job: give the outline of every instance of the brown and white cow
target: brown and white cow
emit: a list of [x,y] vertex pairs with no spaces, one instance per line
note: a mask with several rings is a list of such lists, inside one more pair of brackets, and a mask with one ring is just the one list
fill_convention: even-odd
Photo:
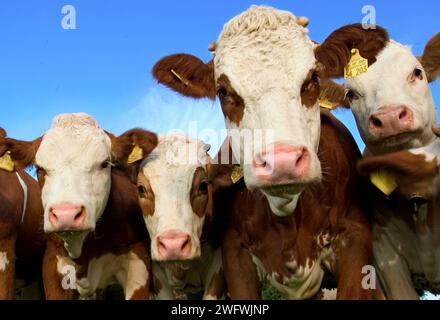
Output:
[[[440,75],[440,33],[436,35],[428,42],[421,57],[416,57],[409,48],[389,39],[387,31],[377,25],[377,30],[384,42],[378,47],[370,42],[369,31],[358,24],[342,27],[331,34],[320,47],[324,48],[339,47],[331,59],[334,65],[338,66],[330,76],[341,77],[350,58],[350,49],[359,49],[361,56],[368,59],[369,67],[365,73],[346,79],[343,87],[332,82],[321,94],[332,102],[350,107],[354,114],[360,134],[366,145],[365,157],[371,157],[371,168],[393,161],[410,166],[407,170],[413,170],[418,164],[423,167],[423,160],[415,161],[410,165],[406,162],[416,158],[412,153],[435,149],[438,142],[431,129],[436,120],[435,108],[429,85],[433,81]],[[413,287],[409,287],[411,273],[418,273],[427,277],[429,282],[439,281],[433,276],[425,274],[423,264],[433,265],[417,257],[418,235],[411,220],[406,223],[394,224],[396,220],[402,222],[405,215],[411,219],[412,213],[408,209],[404,215],[401,209],[407,207],[407,201],[397,202],[402,198],[392,196],[392,201],[384,201],[384,195],[376,192],[373,197],[376,209],[373,225],[373,247],[376,265],[379,266],[381,282],[388,297],[395,299],[419,298]],[[414,188],[416,177],[409,175],[407,188]],[[389,152],[403,151],[401,153],[388,156]],[[435,230],[435,225],[429,225],[430,229]],[[431,242],[431,250],[436,242]],[[408,249],[401,249],[409,245]],[[400,188],[404,187],[401,181]]]
[[[157,145],[157,138],[154,134],[138,129],[131,130],[118,137],[108,134],[100,128],[91,116],[84,114],[64,114],[55,117],[51,128],[42,136],[31,142],[20,141],[8,138],[0,141],[0,155],[10,152],[16,171],[34,163],[37,168],[38,179],[41,190],[41,198],[44,210],[44,231],[49,234],[43,264],[43,280],[47,299],[71,299],[75,288],[81,298],[94,297],[97,290],[116,282],[122,285],[126,299],[149,299],[151,278],[150,261],[147,244],[148,236],[143,223],[141,210],[138,204],[136,187],[130,180],[126,171],[118,165],[118,160],[125,162],[135,147],[146,155]],[[128,140],[133,141],[128,148],[124,142]]]
[[[41,265],[45,242],[44,235],[41,229],[43,214],[38,183],[33,179],[23,170],[13,173],[2,170],[0,170],[0,300],[13,299],[15,294],[15,289],[14,282],[17,276],[28,280],[32,280],[36,279],[41,271]],[[7,133],[2,129],[0,129],[0,140],[5,139]],[[7,160],[2,157],[0,167],[7,166]]]
[[138,185],[139,201],[151,241],[151,253],[155,295],[157,299],[186,299],[196,297],[199,293],[206,299],[218,299],[225,296],[225,292],[218,225],[214,226],[212,195],[212,187],[209,180],[209,172],[211,159],[208,153],[210,147],[201,141],[183,135],[171,134],[159,137],[159,143],[152,153],[147,156],[138,168]]
[[329,48],[339,48],[329,62],[338,66],[330,76],[335,77],[342,77],[344,73],[344,68],[349,62],[351,49],[358,49],[361,55],[369,61],[369,68],[365,73],[346,79],[343,86],[332,84],[332,89],[322,93],[336,105],[341,105],[352,108],[360,134],[366,146],[365,155],[376,155],[413,148],[418,148],[433,142],[435,138],[430,128],[436,123],[435,107],[429,85],[433,81],[440,75],[440,33],[436,34],[427,44],[422,57],[417,57],[412,53],[410,48],[389,39],[387,31],[376,25],[377,32],[383,40],[382,43],[370,43],[370,33],[359,24],[355,24],[342,27],[335,31],[323,42],[321,47],[325,50]]
[[[322,49],[320,60],[315,57],[316,45],[309,39],[302,20],[287,12],[267,7],[254,6],[227,23],[217,41],[211,47],[214,52],[214,59],[206,64],[197,58],[187,54],[178,54],[163,58],[154,66],[153,74],[159,82],[189,97],[219,97],[227,126],[232,153],[242,169],[244,179],[228,188],[220,189],[215,198],[216,212],[226,216],[227,227],[222,241],[223,261],[228,290],[232,299],[253,299],[261,297],[261,280],[268,279],[278,289],[294,299],[310,298],[319,292],[325,269],[332,271],[338,281],[338,299],[367,299],[373,297],[375,290],[363,289],[363,269],[372,263],[371,232],[358,191],[360,182],[355,164],[361,155],[353,139],[345,127],[328,112],[320,112],[318,101],[323,63],[328,60]],[[221,165],[216,179],[224,186],[232,184],[231,173],[232,166]],[[375,30],[371,30],[371,42],[379,42]],[[239,142],[247,135],[251,137],[251,141]]]
[[426,290],[436,294],[440,294],[440,139],[436,138],[434,142],[425,147],[369,157],[359,162],[359,170],[367,176],[378,171],[385,172],[394,180],[395,190],[386,198],[381,194],[373,195],[376,211],[373,229],[375,241],[374,250],[380,281],[387,296],[392,299],[419,299],[417,290],[421,291]]

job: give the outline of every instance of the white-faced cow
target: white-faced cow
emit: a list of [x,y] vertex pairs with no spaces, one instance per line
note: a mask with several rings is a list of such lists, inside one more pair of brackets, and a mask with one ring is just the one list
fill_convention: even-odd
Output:
[[416,57],[409,48],[389,39],[386,30],[376,25],[377,31],[385,41],[378,47],[369,41],[369,31],[358,24],[343,27],[333,32],[321,46],[324,50],[337,47],[338,51],[331,58],[331,62],[340,67],[332,72],[331,77],[342,77],[344,73],[344,67],[349,63],[351,49],[358,49],[361,55],[368,60],[369,66],[365,73],[346,79],[344,86],[333,84],[328,92],[323,93],[330,100],[336,104],[343,105],[351,108],[355,117],[360,134],[366,145],[365,155],[375,155],[425,146],[435,139],[431,129],[436,122],[435,106],[428,83],[434,81],[440,74],[440,33],[434,36],[428,43],[421,57]]
[[[41,265],[45,239],[44,234],[41,229],[43,214],[38,183],[33,179],[23,170],[13,173],[4,170],[0,170],[0,300],[13,299],[15,294],[15,288],[14,283],[16,276],[24,278],[26,280],[33,280],[37,278],[41,271]],[[0,167],[9,169],[10,165],[8,155],[1,159]],[[0,128],[0,141],[6,138],[6,132]]]
[[[243,171],[244,179],[216,193],[214,203],[218,214],[225,215],[227,225],[222,242],[223,263],[228,290],[232,299],[256,299],[261,297],[261,281],[266,278],[278,289],[293,299],[310,298],[319,292],[325,270],[329,270],[336,276],[339,299],[370,299],[377,292],[368,285],[362,285],[364,267],[372,264],[371,231],[358,190],[360,183],[355,164],[361,155],[349,131],[328,112],[320,112],[318,97],[320,93],[320,76],[324,62],[328,60],[322,49],[320,59],[315,58],[316,46],[308,37],[304,21],[287,12],[265,7],[254,7],[227,22],[220,36],[211,48],[214,52],[214,59],[206,64],[196,57],[186,54],[171,55],[162,59],[154,66],[153,75],[161,83],[189,97],[219,97],[227,126],[232,153]],[[220,165],[218,179],[223,178],[222,186],[231,185],[236,179],[238,170],[227,171],[234,166]],[[381,42],[375,30],[371,30],[370,41]],[[252,141],[239,142],[247,135],[251,136]]]
[[[138,204],[136,186],[129,180],[127,171],[117,164],[119,160],[124,163],[135,147],[146,155],[157,145],[157,138],[154,134],[138,129],[131,130],[118,137],[108,134],[100,128],[92,117],[85,114],[66,114],[55,117],[51,129],[46,131],[42,137],[30,142],[20,141],[8,138],[0,141],[0,156],[9,151],[16,171],[34,163],[37,168],[38,179],[41,190],[41,198],[44,210],[44,231],[49,234],[43,265],[43,280],[47,299],[72,299],[75,288],[81,298],[94,298],[97,290],[104,288],[113,283],[122,284],[126,299],[149,299],[151,275],[148,247],[148,236],[143,223],[141,210]],[[128,148],[125,143],[126,139],[132,142]]]
[[212,187],[209,180],[208,171],[210,167],[211,159],[208,153],[209,146],[198,140],[182,135],[167,135],[159,138],[159,144],[149,156],[144,159],[139,167],[138,182],[139,201],[151,240],[151,248],[152,266],[154,278],[153,282],[156,299],[184,299],[193,298],[201,294],[204,299],[218,299],[224,297],[225,291],[218,227],[214,231],[213,218]]
[[[410,175],[407,180],[400,180],[400,190],[406,182],[409,189],[417,184],[417,165],[423,173],[424,159],[410,155],[417,152],[409,148],[434,149],[438,142],[431,129],[436,121],[435,105],[428,85],[440,75],[440,34],[435,35],[427,44],[421,57],[414,56],[409,48],[390,40],[386,31],[378,25],[376,30],[385,40],[381,46],[372,50],[372,44],[369,40],[369,32],[360,25],[348,25],[337,30],[322,44],[322,48],[338,48],[331,60],[337,66],[331,76],[336,77],[342,76],[350,58],[350,51],[357,48],[361,55],[368,60],[369,66],[366,72],[351,78],[346,79],[344,87],[331,83],[321,95],[337,104],[349,106],[353,112],[362,138],[366,145],[365,158],[383,154],[383,157],[375,157],[365,164],[372,172],[375,166],[379,168],[382,163],[386,167],[396,160],[396,167],[406,165],[407,174],[414,172],[416,176]],[[418,246],[422,246],[420,236],[415,229],[417,222],[412,222],[412,213],[401,209],[407,207],[407,201],[398,202],[401,198],[392,193],[390,201],[385,200],[384,194],[376,193],[372,197],[376,207],[373,225],[373,248],[376,264],[380,269],[381,282],[388,298],[399,299],[419,298],[413,287],[407,287],[411,282],[411,273],[426,277],[431,286],[425,285],[425,289],[435,288],[436,276],[424,272],[424,268],[433,266],[434,262],[423,261],[423,257],[418,257]],[[437,242],[431,241],[428,247],[433,250]],[[434,233],[436,226],[432,224],[428,226]],[[402,151],[389,157],[386,153]],[[430,217],[423,223],[434,223]],[[400,167],[399,174],[406,171]],[[355,42],[354,35],[358,38]]]
[[378,274],[387,297],[394,299],[418,299],[418,294],[425,290],[440,294],[440,168],[440,138],[436,138],[429,146],[376,156],[369,157],[359,163],[359,168],[361,172],[368,176],[378,170],[385,171],[392,177],[396,188],[387,199],[380,195],[376,195],[375,205],[377,210],[373,230],[375,239],[374,248],[375,258],[379,270]]

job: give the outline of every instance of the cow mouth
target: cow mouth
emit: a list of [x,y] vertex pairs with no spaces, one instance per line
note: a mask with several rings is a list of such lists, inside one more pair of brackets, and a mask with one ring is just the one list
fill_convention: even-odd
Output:
[[417,138],[417,136],[421,134],[421,130],[411,130],[413,131],[408,131],[400,133],[393,135],[382,137],[374,140],[370,140],[370,143],[372,146],[386,148],[397,148],[402,147],[408,144],[413,140]]
[[64,246],[69,255],[72,259],[76,259],[80,257],[82,252],[82,248],[85,240],[90,230],[83,230],[79,231],[75,230],[76,231],[60,231],[54,233],[64,242]]
[[277,196],[288,195],[292,195],[301,193],[305,188],[307,184],[301,183],[292,183],[290,184],[278,184],[267,186],[263,186],[262,188],[267,195]]

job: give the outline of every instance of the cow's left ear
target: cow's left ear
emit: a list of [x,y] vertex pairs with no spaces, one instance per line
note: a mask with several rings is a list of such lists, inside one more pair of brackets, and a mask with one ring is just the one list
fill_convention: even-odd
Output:
[[425,47],[423,54],[419,59],[423,66],[427,75],[429,83],[437,79],[440,75],[440,33],[438,33],[433,37],[432,37]]
[[151,153],[158,143],[158,139],[157,135],[149,131],[141,129],[132,129],[128,131],[117,137],[109,134],[112,144],[112,152],[119,162],[126,164],[132,164],[137,163],[141,161]]
[[338,107],[349,108],[350,106],[346,98],[345,89],[343,86],[329,79],[323,79],[321,83],[321,90],[319,99],[321,103],[325,103],[330,105],[332,109]]

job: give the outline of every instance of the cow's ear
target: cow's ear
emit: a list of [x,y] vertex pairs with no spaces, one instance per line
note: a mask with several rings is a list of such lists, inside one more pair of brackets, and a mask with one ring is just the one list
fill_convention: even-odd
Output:
[[349,103],[346,98],[345,89],[343,86],[329,79],[323,79],[321,83],[321,90],[319,100],[326,103],[330,104],[332,108],[342,107],[344,108],[348,108],[350,107]]
[[214,99],[216,95],[214,72],[214,65],[212,60],[206,64],[195,56],[184,54],[175,54],[160,59],[154,66],[152,72],[155,79],[160,83],[185,96],[196,98],[207,98]]
[[24,169],[34,163],[36,153],[42,140],[42,136],[33,141],[22,141],[9,138],[6,138],[6,132],[4,132],[4,136],[0,140],[0,169],[12,172],[18,171]]
[[321,45],[316,48],[315,53],[316,59],[325,66],[325,75],[331,78],[342,77],[344,74],[344,70],[351,58],[351,49],[358,49],[360,54],[363,58],[368,59],[369,65],[373,64],[376,60],[377,54],[386,46],[389,41],[389,36],[386,30],[376,25],[374,29],[363,28],[362,24],[351,24],[343,27],[333,32]]
[[157,135],[149,131],[141,129],[132,129],[128,131],[117,137],[111,134],[107,134],[110,136],[112,144],[112,154],[116,157],[118,161],[124,164],[135,164],[141,161],[151,153],[158,143],[158,139]]
[[423,54],[419,59],[423,66],[427,75],[429,83],[437,79],[440,75],[440,33],[438,33],[433,37],[432,37],[425,47]]
[[6,136],[6,131],[2,128],[0,128],[0,139],[7,137]]

